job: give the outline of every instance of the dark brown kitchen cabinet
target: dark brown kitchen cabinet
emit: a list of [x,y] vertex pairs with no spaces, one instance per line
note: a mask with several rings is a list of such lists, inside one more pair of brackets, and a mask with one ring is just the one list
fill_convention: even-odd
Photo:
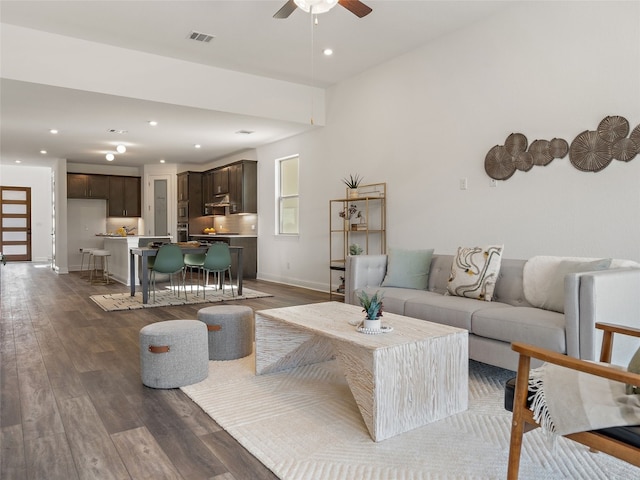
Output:
[[257,213],[257,161],[244,160],[228,166],[229,172],[229,214],[246,213]]
[[188,223],[191,218],[202,216],[202,208],[203,174],[199,172],[186,171],[177,175],[178,193],[178,223]]
[[67,173],[67,198],[78,198],[83,199],[88,198],[107,199],[109,194],[109,175]]
[[213,170],[213,195],[224,194],[229,193],[229,167],[221,167]]
[[109,176],[109,183],[108,212],[108,217],[141,217],[141,181],[140,177],[117,176]]

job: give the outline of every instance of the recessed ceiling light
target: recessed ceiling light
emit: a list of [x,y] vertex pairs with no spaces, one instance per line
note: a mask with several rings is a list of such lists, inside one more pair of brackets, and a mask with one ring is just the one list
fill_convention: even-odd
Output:
[[331,56],[333,54],[333,50],[330,48],[326,48],[323,50],[323,54],[326,56]]
[[158,122],[156,121],[152,121],[154,120],[150,121],[147,123],[151,126],[157,126],[158,124]]
[[121,144],[116,147],[116,151],[119,153],[125,153],[126,151],[126,146]]
[[58,130],[56,129],[50,129],[50,133],[53,134],[58,134]]
[[105,157],[107,161],[113,161],[115,157],[112,153],[107,153]]
[[45,150],[40,150],[40,153],[44,155],[45,154],[47,154],[47,151]]
[[20,164],[21,162],[21,160],[15,160],[15,163]]
[[166,160],[162,159],[161,158],[160,163],[165,163],[165,161]]
[[202,147],[201,146],[200,144],[196,144],[195,143],[194,148],[198,149]]

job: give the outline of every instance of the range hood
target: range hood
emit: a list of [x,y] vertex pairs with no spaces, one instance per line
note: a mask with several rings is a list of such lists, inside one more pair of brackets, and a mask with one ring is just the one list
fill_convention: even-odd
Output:
[[219,194],[214,196],[214,201],[209,203],[206,203],[205,206],[210,207],[220,207],[229,206],[230,204],[229,195],[227,194]]

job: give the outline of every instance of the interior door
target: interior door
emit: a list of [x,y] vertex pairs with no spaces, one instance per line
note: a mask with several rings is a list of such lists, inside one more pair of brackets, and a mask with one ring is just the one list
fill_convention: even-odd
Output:
[[31,239],[31,187],[10,187],[0,186],[0,250],[7,261],[31,261],[31,254],[32,250]]

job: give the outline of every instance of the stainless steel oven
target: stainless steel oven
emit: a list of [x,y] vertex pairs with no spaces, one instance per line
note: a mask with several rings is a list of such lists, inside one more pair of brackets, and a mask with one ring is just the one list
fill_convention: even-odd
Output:
[[180,242],[186,242],[190,239],[188,237],[189,235],[189,228],[188,223],[183,223],[181,222],[177,224],[177,241]]
[[180,201],[182,202],[178,202],[178,210],[177,215],[178,219],[178,223],[188,223],[189,215],[189,209],[188,202]]

